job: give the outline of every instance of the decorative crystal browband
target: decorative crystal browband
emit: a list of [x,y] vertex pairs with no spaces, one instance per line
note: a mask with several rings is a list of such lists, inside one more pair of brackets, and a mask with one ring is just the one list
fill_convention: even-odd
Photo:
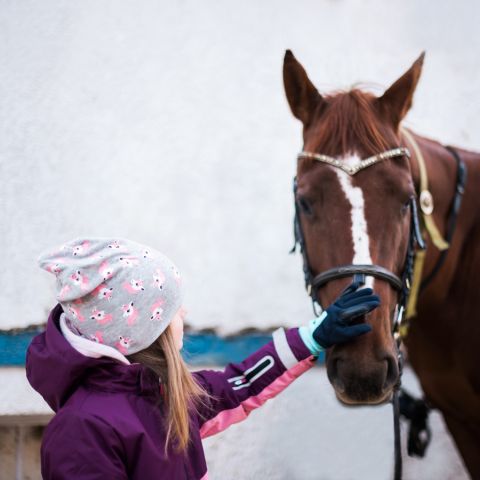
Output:
[[353,175],[357,173],[361,170],[377,163],[383,160],[396,157],[403,156],[411,157],[408,148],[402,147],[389,150],[362,160],[353,165],[347,165],[340,160],[334,158],[323,154],[319,154],[305,151],[300,152],[297,157],[298,159],[307,158],[322,162],[338,168],[350,175]]

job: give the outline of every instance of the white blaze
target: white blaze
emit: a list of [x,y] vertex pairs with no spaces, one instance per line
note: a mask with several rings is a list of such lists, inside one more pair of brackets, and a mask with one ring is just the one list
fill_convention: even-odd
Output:
[[[352,184],[352,176],[338,168],[333,167],[338,178],[342,189],[351,206],[351,231],[354,249],[354,255],[351,264],[373,264],[369,248],[369,239],[366,219],[365,216],[365,205],[363,193],[361,188]],[[342,159],[342,163],[349,165],[357,164],[361,160],[356,154]],[[366,280],[366,286],[373,288],[373,277],[367,275]]]

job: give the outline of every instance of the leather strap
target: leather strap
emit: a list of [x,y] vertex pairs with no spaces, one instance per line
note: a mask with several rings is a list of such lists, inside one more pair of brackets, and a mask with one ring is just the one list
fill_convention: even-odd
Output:
[[382,266],[370,264],[362,265],[352,264],[350,265],[344,265],[327,270],[316,276],[314,278],[312,282],[312,286],[317,289],[332,280],[340,278],[347,277],[358,274],[362,274],[375,277],[387,281],[397,290],[402,290],[402,280],[397,276]]
[[419,168],[420,180],[420,190],[419,197],[420,208],[422,212],[423,222],[434,245],[440,250],[446,250],[450,245],[444,240],[435,223],[432,215],[434,208],[434,203],[432,195],[428,188],[428,175],[423,155],[420,150],[418,144],[412,135],[405,129],[401,129],[402,133],[410,144],[415,154],[415,156]]
[[[444,147],[450,152],[455,159],[457,164],[457,173],[455,195],[452,201],[448,220],[445,244],[447,245],[447,249],[441,249],[441,254],[430,274],[422,281],[422,277],[426,254],[425,250],[416,251],[412,285],[406,311],[406,319],[407,321],[417,314],[416,307],[419,295],[430,283],[436,275],[445,261],[453,236],[455,230],[456,222],[460,208],[467,178],[467,168],[456,150],[450,146]],[[423,162],[423,167],[419,165],[420,171],[424,168],[426,176],[426,170],[421,153],[419,158],[417,152],[418,146],[412,136],[413,144],[412,144],[417,160],[421,158],[420,162]],[[408,332],[408,321],[402,328],[402,337],[406,336]],[[425,183],[422,184],[422,173],[421,176],[420,188],[424,187]],[[402,130],[403,133],[409,135],[406,130]],[[425,217],[424,215],[424,222],[426,226]],[[431,237],[434,244],[435,244],[433,237]]]
[[[455,194],[451,205],[447,227],[446,240],[451,245],[455,229],[457,219],[460,209],[467,179],[467,167],[456,150],[450,146],[444,147],[450,152],[455,159],[457,164],[457,173]],[[448,250],[443,250],[436,264],[430,273],[422,282],[420,288],[420,293],[424,290],[437,274],[445,261],[447,256]]]

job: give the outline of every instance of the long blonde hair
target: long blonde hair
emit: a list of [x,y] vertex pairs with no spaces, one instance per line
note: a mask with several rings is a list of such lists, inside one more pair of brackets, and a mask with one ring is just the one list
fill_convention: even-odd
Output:
[[165,451],[166,455],[170,444],[174,445],[174,449],[178,452],[186,452],[190,438],[190,426],[189,419],[192,412],[198,412],[198,407],[206,404],[211,395],[207,392],[197,383],[188,369],[175,343],[170,325],[151,346],[127,357],[133,363],[141,363],[153,370],[158,376],[165,387],[165,393],[164,397],[167,407],[166,438]]

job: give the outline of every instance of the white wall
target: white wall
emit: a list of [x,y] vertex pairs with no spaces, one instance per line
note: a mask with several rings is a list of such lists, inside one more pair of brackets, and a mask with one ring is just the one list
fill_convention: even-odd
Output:
[[0,275],[1,329],[43,322],[53,302],[53,277],[37,268],[34,260],[41,250],[82,234],[128,237],[161,249],[175,260],[187,278],[190,321],[196,327],[217,327],[220,333],[231,333],[249,326],[264,328],[280,324],[293,325],[307,321],[312,313],[303,286],[300,258],[286,255],[292,243],[292,213],[291,181],[295,170],[295,155],[301,146],[300,125],[290,114],[283,92],[281,69],[284,50],[291,47],[320,89],[347,87],[361,80],[388,87],[426,48],[427,58],[408,125],[436,138],[480,150],[480,75],[478,23],[480,4],[474,1],[381,0],[213,1],[42,1],[0,1],[0,130],[0,196],[2,269]]

